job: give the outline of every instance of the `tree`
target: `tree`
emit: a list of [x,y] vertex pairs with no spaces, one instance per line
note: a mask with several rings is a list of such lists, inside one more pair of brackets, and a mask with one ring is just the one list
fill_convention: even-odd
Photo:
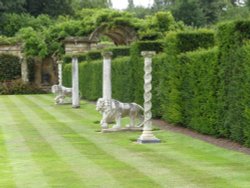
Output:
[[161,10],[169,10],[176,4],[177,0],[154,0],[154,2],[152,8],[154,11],[155,12],[157,12]]
[[200,0],[200,7],[202,10],[206,19],[206,25],[208,24],[215,23],[219,18],[223,10],[222,10],[226,5],[226,4],[224,0]]
[[111,0],[73,0],[73,3],[75,7],[78,7],[75,9],[90,8],[109,8],[113,5],[112,4]]
[[128,0],[128,5],[127,9],[130,10],[134,9],[135,8],[134,1],[132,0]]
[[8,12],[11,13],[19,13],[25,11],[24,6],[26,2],[26,0],[0,0],[0,13]]
[[73,12],[72,6],[71,5],[72,1],[70,0],[38,0],[40,1],[34,0],[26,0],[26,4],[25,8],[27,12],[28,12],[32,15],[36,16],[42,14],[47,14],[54,17],[59,15],[63,15],[72,14]]
[[199,4],[198,0],[183,0],[178,5],[173,11],[174,17],[178,20],[180,20],[184,22],[185,24],[198,27],[202,26],[206,24],[206,17],[202,9]]

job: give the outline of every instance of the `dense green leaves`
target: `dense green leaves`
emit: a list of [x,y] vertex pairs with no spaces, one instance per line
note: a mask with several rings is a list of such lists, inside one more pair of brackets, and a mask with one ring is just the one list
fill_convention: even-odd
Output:
[[0,55],[0,82],[5,81],[16,79],[21,77],[21,66],[19,58],[15,56],[5,54],[1,54],[3,55]]

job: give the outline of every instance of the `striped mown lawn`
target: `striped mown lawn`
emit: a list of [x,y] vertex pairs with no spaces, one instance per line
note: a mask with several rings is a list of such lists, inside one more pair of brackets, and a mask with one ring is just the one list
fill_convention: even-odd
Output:
[[160,130],[155,132],[156,136],[162,140],[162,144],[142,145],[134,143],[141,133],[121,133],[103,134],[99,132],[100,127],[97,122],[101,116],[96,112],[93,104],[82,102],[80,109],[72,109],[69,105],[55,106],[51,95],[25,95],[23,96],[0,96],[0,187],[7,188],[16,187],[25,188],[32,187],[36,188],[43,187],[61,187],[74,188],[91,187],[116,188],[120,187],[149,188],[166,187],[173,188],[177,187],[184,188],[206,187],[217,188],[231,188],[250,187],[250,156],[216,147],[207,143],[179,134]]

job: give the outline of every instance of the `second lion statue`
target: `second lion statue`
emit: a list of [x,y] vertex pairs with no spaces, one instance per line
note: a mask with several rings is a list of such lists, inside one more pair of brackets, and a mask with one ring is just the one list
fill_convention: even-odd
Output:
[[[143,117],[142,112],[145,110],[141,106],[135,103],[122,103],[118,101],[113,99],[109,100],[101,98],[99,98],[96,105],[96,110],[100,112],[103,116],[101,122],[100,121],[102,128],[108,128],[108,124],[116,122],[114,123],[116,124],[112,127],[117,129],[121,128],[121,118],[124,117],[128,116],[130,119],[130,124],[126,127],[130,128],[135,127],[139,127],[142,125]],[[140,119],[140,121],[139,125],[135,125],[136,121],[136,119]]]
[[65,97],[68,97],[66,96],[71,97],[72,95],[72,88],[68,88],[60,85],[53,85],[51,89],[52,93],[56,94],[57,95],[54,100],[55,100],[55,103],[58,104],[64,104],[64,101]]

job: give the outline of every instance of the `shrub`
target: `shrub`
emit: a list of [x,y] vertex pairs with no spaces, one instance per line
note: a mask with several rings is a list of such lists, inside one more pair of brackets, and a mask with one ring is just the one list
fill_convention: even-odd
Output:
[[21,76],[21,64],[19,58],[15,56],[7,54],[1,54],[0,57],[0,82],[8,80],[11,80],[22,77]]
[[22,80],[18,79],[20,80],[5,81],[7,82],[0,83],[0,94],[5,95],[10,95],[27,94],[41,94],[46,93],[46,92],[42,90],[38,87],[35,85],[34,85],[27,83],[22,82]]

